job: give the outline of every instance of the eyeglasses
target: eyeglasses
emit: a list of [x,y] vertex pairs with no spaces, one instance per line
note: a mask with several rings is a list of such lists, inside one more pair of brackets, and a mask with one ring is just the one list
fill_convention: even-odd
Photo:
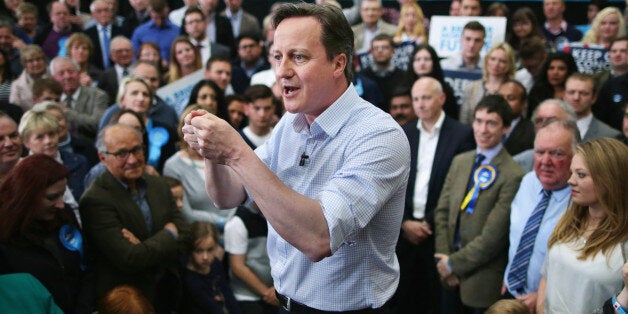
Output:
[[119,161],[125,161],[132,153],[136,158],[143,157],[144,155],[144,146],[142,145],[138,145],[129,150],[123,149],[120,150],[116,152],[111,152],[105,151],[104,154],[109,155],[111,155]]

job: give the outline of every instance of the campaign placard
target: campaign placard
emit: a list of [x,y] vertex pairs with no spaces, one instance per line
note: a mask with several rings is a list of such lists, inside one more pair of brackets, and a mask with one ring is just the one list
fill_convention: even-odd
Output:
[[562,47],[562,51],[563,51],[572,55],[578,67],[579,72],[591,74],[603,71],[610,69],[609,50],[603,45],[592,45],[577,43],[572,43]]
[[471,21],[477,21],[483,25],[486,30],[485,43],[480,53],[483,57],[493,44],[504,42],[506,34],[506,18],[502,17],[482,17],[440,16],[432,16],[430,22],[429,44],[435,49],[440,58],[444,58],[459,54],[462,49],[461,44],[462,31],[465,25]]
[[157,90],[156,94],[161,98],[169,105],[173,107],[179,116],[183,112],[188,102],[192,90],[195,85],[204,78],[204,70],[201,69],[178,80],[162,87]]

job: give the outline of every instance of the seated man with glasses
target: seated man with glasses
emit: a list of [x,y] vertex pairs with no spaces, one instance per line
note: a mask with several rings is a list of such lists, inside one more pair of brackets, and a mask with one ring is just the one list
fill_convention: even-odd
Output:
[[131,126],[116,124],[107,127],[100,132],[97,141],[99,157],[106,167],[106,171],[96,179],[83,196],[80,203],[80,210],[86,238],[92,248],[95,262],[93,266],[96,275],[95,288],[97,297],[100,298],[115,287],[124,284],[135,286],[153,302],[154,307],[163,309],[168,307],[162,303],[173,299],[174,291],[164,291],[162,283],[176,270],[177,253],[181,246],[187,230],[166,182],[159,177],[146,174],[144,170],[145,160],[141,134]]

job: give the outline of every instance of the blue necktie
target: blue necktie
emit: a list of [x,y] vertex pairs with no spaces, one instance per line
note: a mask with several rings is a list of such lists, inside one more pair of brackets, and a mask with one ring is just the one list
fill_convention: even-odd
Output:
[[[469,179],[467,187],[465,191],[465,196],[474,185],[474,181],[473,177],[476,170],[480,166],[482,162],[486,157],[485,155],[481,154],[477,154],[475,158],[471,173]],[[460,250],[462,246],[461,242],[460,233],[460,210],[458,213],[454,233],[454,247],[456,250]]]
[[104,69],[108,69],[110,65],[109,55],[110,43],[109,35],[107,30],[108,26],[104,26],[100,29],[102,30],[103,44],[103,48],[102,52],[104,57],[103,62],[104,60]]
[[543,218],[544,213],[548,206],[552,192],[547,190],[543,190],[543,196],[528,219],[523,232],[514,258],[508,274],[508,279],[509,289],[512,291],[523,291],[525,286],[529,263],[532,255],[535,242],[538,231]]

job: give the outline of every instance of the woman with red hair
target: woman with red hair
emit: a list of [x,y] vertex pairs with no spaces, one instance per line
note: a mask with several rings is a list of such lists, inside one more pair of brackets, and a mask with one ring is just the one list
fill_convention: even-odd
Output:
[[67,185],[68,169],[53,158],[42,154],[35,154],[25,158],[17,164],[7,176],[0,187],[0,252],[0,274],[17,273],[29,273],[39,280],[51,293],[56,304],[66,313],[92,313],[94,300],[91,285],[86,274],[86,259],[83,247],[83,239],[73,212],[63,201],[63,195]]

